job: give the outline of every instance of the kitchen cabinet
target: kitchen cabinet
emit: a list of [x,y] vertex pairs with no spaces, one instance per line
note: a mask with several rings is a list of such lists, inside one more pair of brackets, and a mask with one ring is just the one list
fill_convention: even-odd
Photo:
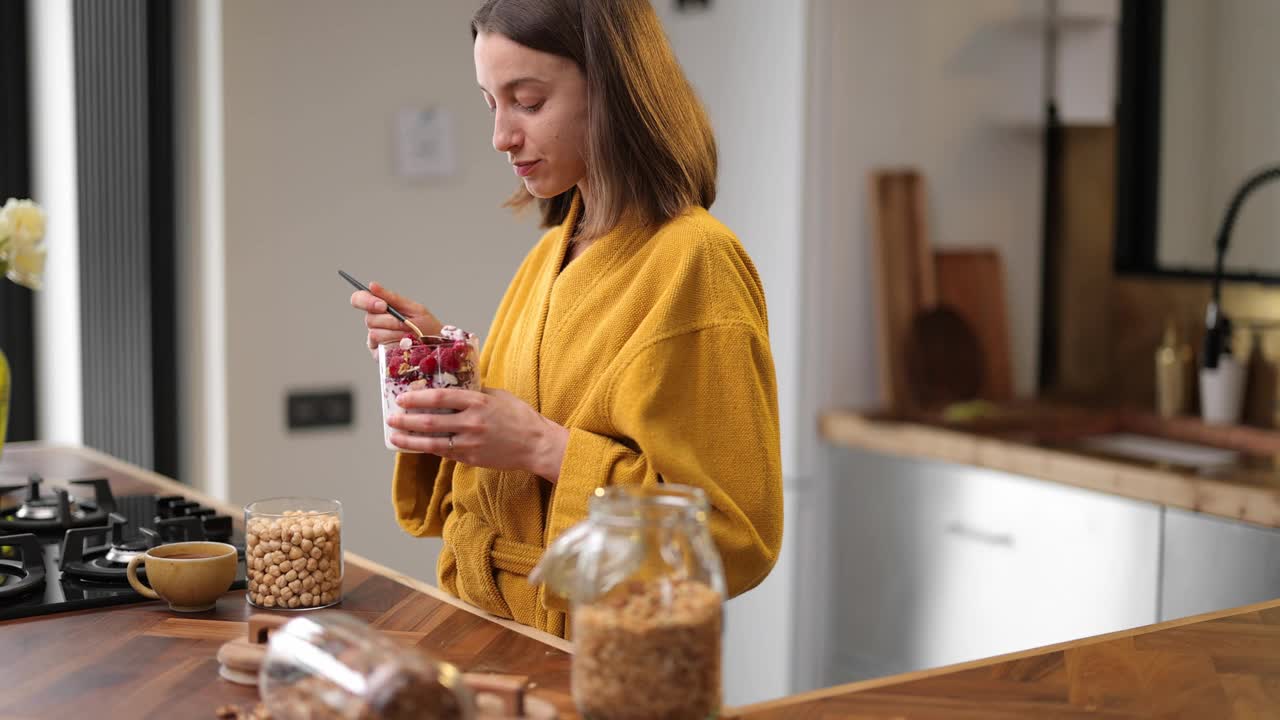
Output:
[[1170,508],[1165,510],[1160,619],[1171,619],[1280,598],[1280,530],[1217,518],[1187,511]]
[[833,448],[831,501],[830,602],[824,685],[944,665],[1152,623],[1157,614],[1161,508],[1156,505],[976,467],[887,456],[845,448]]

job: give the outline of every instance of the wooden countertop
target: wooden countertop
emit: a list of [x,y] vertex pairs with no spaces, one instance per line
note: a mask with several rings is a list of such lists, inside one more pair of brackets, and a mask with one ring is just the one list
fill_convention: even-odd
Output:
[[996,720],[1016,718],[1099,718],[1122,719],[1173,718],[1231,720],[1280,717],[1280,600],[943,668],[850,684],[741,708],[726,713],[725,717],[746,720],[799,720],[841,718],[872,720],[942,718]]
[[[917,457],[988,468],[1280,529],[1280,433],[1255,428],[1207,426],[1191,418],[1164,420],[1144,413],[1045,407],[1025,403],[1002,417],[967,422],[945,422],[935,417],[881,412],[831,411],[820,418],[820,433],[833,444],[907,457]],[[1196,467],[1138,460],[1090,449],[1080,442],[1087,437],[1113,433],[1127,433],[1209,445],[1236,450],[1237,460],[1226,466]]]
[[[853,717],[865,719],[920,718],[1104,717],[1109,718],[1280,718],[1280,600],[949,667],[871,680],[724,711],[723,717],[754,720]],[[0,717],[203,718],[225,704],[252,705],[256,690],[220,680],[215,649],[228,638],[243,636],[248,609],[241,591],[226,594],[211,612],[178,615],[153,602],[0,622],[0,673],[10,680],[0,698]],[[561,639],[487,615],[431,587],[348,553],[342,609],[467,671],[526,674],[535,681],[540,695],[552,701],[566,718],[576,717],[569,694],[570,645]],[[53,482],[88,476],[106,476],[121,494],[146,490],[183,493],[239,517],[238,512],[187,487],[93,451],[17,444],[5,448],[0,475],[23,475],[36,470]]]
[[[149,602],[0,622],[0,675],[7,680],[0,697],[0,718],[91,717],[98,718],[212,718],[217,707],[228,704],[251,706],[257,702],[256,689],[227,682],[218,676],[217,648],[228,639],[245,636],[249,609],[243,590],[224,594],[213,611],[189,614],[170,613],[162,602]],[[570,644],[561,639],[487,614],[443,592],[348,552],[345,557],[344,597],[338,608],[467,671],[529,675],[541,696],[555,703],[563,717],[574,717],[569,690]],[[0,460],[0,475],[21,478],[36,471],[52,482],[89,477],[108,477],[116,495],[150,491],[182,494],[225,512],[240,522],[243,512],[177,483],[92,450],[20,444],[7,445]]]

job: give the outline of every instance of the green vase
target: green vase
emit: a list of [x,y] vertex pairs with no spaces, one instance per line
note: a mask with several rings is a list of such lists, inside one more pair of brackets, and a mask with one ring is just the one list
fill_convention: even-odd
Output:
[[10,401],[10,367],[4,352],[0,349],[0,456],[2,456],[7,430],[7,424]]

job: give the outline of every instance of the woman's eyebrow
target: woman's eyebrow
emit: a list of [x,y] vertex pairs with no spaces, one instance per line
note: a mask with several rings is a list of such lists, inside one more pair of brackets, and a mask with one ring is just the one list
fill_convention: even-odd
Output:
[[[501,90],[508,91],[513,90],[518,86],[524,84],[548,84],[544,79],[531,76],[525,76],[508,81],[501,86]],[[481,84],[479,87],[482,91],[491,92]]]

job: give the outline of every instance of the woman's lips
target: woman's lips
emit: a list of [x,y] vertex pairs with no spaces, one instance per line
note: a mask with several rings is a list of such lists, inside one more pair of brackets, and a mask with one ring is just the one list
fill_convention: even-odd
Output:
[[513,166],[515,173],[520,177],[526,177],[532,173],[540,163],[540,160],[527,163],[518,163]]

